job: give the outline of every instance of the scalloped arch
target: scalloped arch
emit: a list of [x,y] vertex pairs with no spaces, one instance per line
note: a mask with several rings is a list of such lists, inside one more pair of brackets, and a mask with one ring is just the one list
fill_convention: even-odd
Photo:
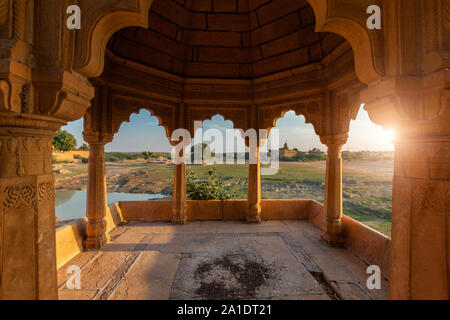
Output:
[[194,129],[194,122],[199,121],[212,120],[212,118],[216,116],[220,116],[224,118],[224,121],[232,121],[234,129],[241,129],[245,131],[247,130],[247,108],[220,108],[212,109],[204,106],[200,107],[188,107],[187,120],[186,124],[192,136],[195,134]]
[[[224,122],[229,121],[233,124],[233,130],[238,130],[240,133],[242,138],[245,140],[245,136],[246,128],[240,128],[235,126],[236,119],[232,119],[232,116],[223,114],[219,111],[215,111],[217,112],[213,115],[202,120],[202,124],[206,121],[212,121],[212,117],[213,118],[217,116],[221,116],[224,120]],[[191,134],[195,135],[195,132]],[[193,121],[197,121],[199,120],[195,120]],[[213,111],[211,114],[214,113]]]
[[147,106],[143,105],[143,106],[136,107],[131,110],[126,114],[128,115],[124,115],[116,122],[118,123],[114,129],[114,135],[116,135],[119,131],[121,127],[124,123],[130,123],[131,121],[131,116],[134,114],[138,115],[143,111],[141,110],[146,110],[150,112],[151,117],[156,117],[158,120],[158,126],[160,126],[164,128],[166,133],[166,137],[168,138],[170,144],[171,136],[171,130],[168,124],[163,120],[162,116],[155,111],[154,110],[151,106]]
[[99,77],[103,71],[107,43],[113,34],[123,28],[133,26],[147,28],[149,23],[148,16],[153,0],[129,0],[113,1],[102,6],[95,5],[95,1],[90,0],[81,8],[87,11],[95,11],[88,14],[88,17],[77,34],[75,58],[73,68],[77,72],[89,78]]
[[353,49],[355,64],[355,72],[358,77],[363,83],[368,84],[382,79],[384,72],[384,61],[383,57],[378,57],[375,49],[378,44],[367,28],[359,23],[356,18],[350,15],[346,16],[330,16],[330,9],[331,5],[329,0],[307,0],[313,9],[316,20],[316,32],[330,32],[335,33],[345,38],[349,43]]
[[276,124],[278,120],[284,117],[286,113],[292,111],[294,112],[296,116],[303,116],[306,124],[310,124],[312,125],[315,132],[319,137],[320,133],[320,129],[319,129],[315,127],[321,125],[316,121],[318,120],[312,120],[310,116],[304,111],[295,110],[295,107],[291,106],[292,107],[286,107],[280,110],[282,111],[278,113],[280,115],[274,117],[272,123],[272,125],[267,128],[267,138],[269,137],[270,133],[270,131],[278,124]]
[[[207,116],[204,118],[200,120],[198,119],[193,119],[193,121],[200,121],[202,122],[202,126],[205,121],[213,121],[213,118],[217,116],[218,116],[222,117],[224,122],[229,121],[232,123],[233,127],[233,129],[238,129],[240,128],[235,128],[235,123],[231,117],[227,117],[226,115],[222,114],[219,112],[215,112],[215,114],[214,115],[212,111],[211,116]],[[192,127],[193,129],[193,126],[189,126]],[[196,132],[192,133],[195,134],[195,133]]]

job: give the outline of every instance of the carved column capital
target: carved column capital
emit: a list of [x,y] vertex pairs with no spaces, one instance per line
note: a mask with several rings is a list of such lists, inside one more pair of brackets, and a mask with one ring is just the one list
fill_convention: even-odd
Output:
[[450,77],[450,70],[443,70],[427,76],[393,77],[369,87],[361,93],[361,97],[372,121],[386,128],[396,129],[397,135],[397,139],[409,139],[408,137],[415,139],[420,136],[425,137],[450,136],[450,90],[448,86]]
[[111,133],[98,132],[90,131],[84,131],[83,133],[83,137],[86,142],[91,145],[99,144],[104,145],[113,141],[113,136],[115,136]]
[[330,148],[342,148],[346,143],[348,139],[348,133],[344,133],[346,134],[326,135],[321,135],[320,138],[321,142]]

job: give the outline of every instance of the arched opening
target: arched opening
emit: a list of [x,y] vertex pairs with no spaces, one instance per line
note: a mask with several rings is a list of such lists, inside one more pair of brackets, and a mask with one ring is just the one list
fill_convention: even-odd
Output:
[[[239,129],[234,128],[233,121],[224,119],[220,112],[209,120],[203,120],[201,128],[196,129],[191,145],[190,163],[187,167],[187,191],[189,199],[198,200],[215,200],[238,199],[247,199],[248,185],[248,149]],[[209,187],[204,193],[197,189],[198,183],[205,183],[210,179]],[[219,192],[211,194],[209,191],[216,187],[219,187]],[[218,177],[217,181],[214,177]]]
[[348,141],[343,148],[342,156],[343,160],[343,204],[344,214],[388,236],[391,236],[392,190],[394,167],[394,144],[395,134],[391,131],[385,130],[371,121],[367,113],[362,106],[355,121],[351,121]]
[[[151,112],[142,108],[138,113],[131,115],[129,121],[122,124],[113,141],[105,146],[106,177],[107,185],[107,204],[125,201],[172,200],[172,195],[173,166],[170,160],[171,146],[167,137],[165,128],[159,125],[159,119],[151,115]],[[71,151],[53,153],[53,164],[56,188],[55,195],[55,213],[58,220],[57,227],[84,218],[86,214],[86,193],[88,173],[89,148],[83,138],[84,119],[81,119],[70,123],[60,129],[75,137],[76,144]]]
[[[295,111],[291,111],[285,112],[283,117],[279,118],[276,122],[276,126],[270,130],[269,140],[274,139],[277,144],[279,163],[279,170],[273,175],[262,175],[262,199],[313,199],[323,203],[324,197],[325,171],[326,149],[315,132],[312,124],[307,124],[303,115],[296,115]],[[275,151],[272,147],[271,152]]]
[[160,125],[160,120],[147,109],[143,108],[130,116],[129,121],[123,123],[114,137],[113,141],[105,146],[105,156],[107,177],[108,203],[112,203],[120,201],[172,200],[173,165],[170,157],[171,147],[164,127]]

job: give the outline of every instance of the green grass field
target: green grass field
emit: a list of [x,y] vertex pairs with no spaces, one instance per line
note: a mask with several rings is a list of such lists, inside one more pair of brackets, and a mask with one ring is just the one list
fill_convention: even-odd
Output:
[[[392,203],[392,174],[383,172],[379,173],[374,170],[370,172],[362,172],[344,168],[343,177],[343,202],[344,214],[353,218],[386,235],[390,236]],[[324,163],[311,162],[307,163],[291,162],[281,162],[278,174],[269,176],[262,176],[262,199],[314,199],[323,203],[325,186],[325,168]],[[213,165],[211,166],[188,166],[188,169],[193,171],[196,176],[206,178],[208,170],[215,169],[218,176],[222,178],[225,186],[228,190],[237,194],[238,198],[245,199],[247,195],[247,187],[248,165]],[[364,164],[371,166],[370,161]],[[356,162],[351,166],[359,166]]]
[[[386,161],[353,161],[344,163],[343,180],[343,200],[344,214],[353,218],[386,235],[390,235],[392,203],[392,162]],[[277,175],[262,176],[262,199],[313,199],[323,203],[325,186],[325,162],[280,162],[280,167]],[[165,186],[170,187],[173,180],[173,165],[151,164],[136,164],[123,162],[125,163],[107,163],[107,170],[111,175],[127,175],[132,190],[126,192],[145,192],[153,184],[157,184],[161,188]],[[193,171],[195,176],[206,179],[209,170],[214,169],[218,176],[222,178],[224,187],[236,194],[236,198],[247,199],[248,171],[248,165],[224,165],[196,166],[191,165],[186,168]],[[69,172],[60,176],[64,177],[87,173],[87,165],[71,167]]]

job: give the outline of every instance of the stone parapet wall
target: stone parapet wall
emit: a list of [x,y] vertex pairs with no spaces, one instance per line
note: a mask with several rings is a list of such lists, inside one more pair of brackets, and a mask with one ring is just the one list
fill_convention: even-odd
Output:
[[85,218],[78,221],[65,225],[61,227],[56,230],[56,260],[58,269],[64,265],[78,254],[83,251],[83,242],[86,236],[85,230],[86,218]]
[[[247,214],[247,200],[230,200],[222,201],[218,200],[204,201],[186,200],[187,210],[187,216],[188,220],[246,220]],[[145,201],[141,202],[121,202],[117,204],[125,221],[170,221],[172,216],[172,210],[173,202],[169,201]],[[311,200],[262,200],[261,204],[262,210],[262,218],[265,220],[303,220],[307,219]]]

